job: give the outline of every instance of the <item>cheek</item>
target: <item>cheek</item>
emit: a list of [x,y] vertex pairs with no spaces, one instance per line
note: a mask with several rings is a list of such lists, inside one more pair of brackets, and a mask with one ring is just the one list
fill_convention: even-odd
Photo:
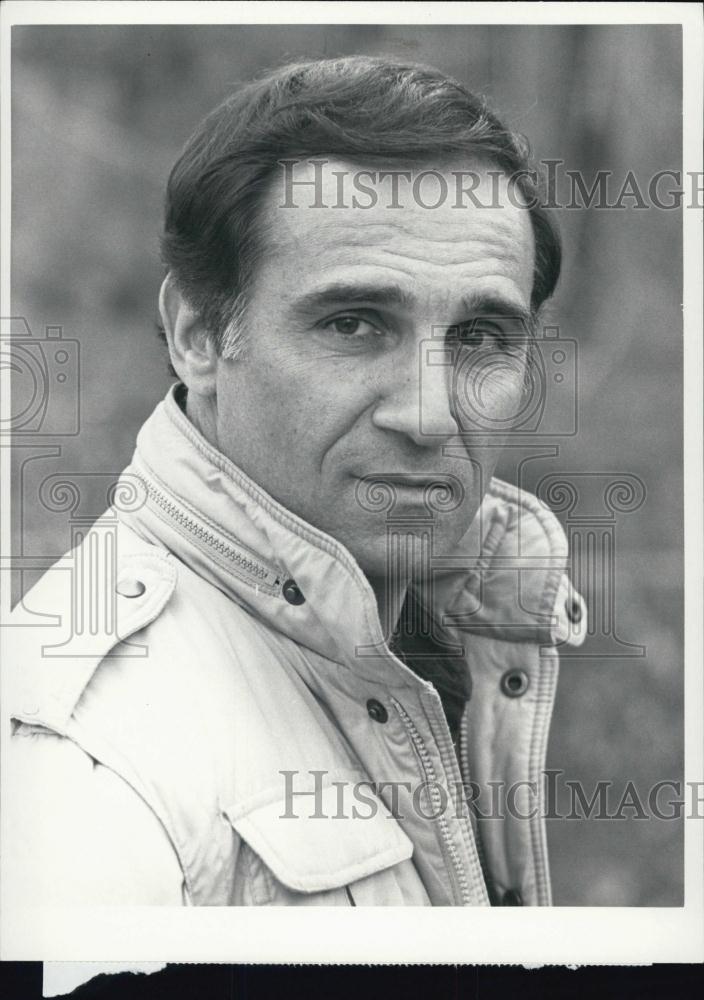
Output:
[[355,426],[374,399],[370,379],[363,383],[356,374],[344,370],[342,366],[328,367],[319,364],[295,363],[284,368],[261,389],[269,396],[258,404],[261,421],[260,430],[265,432],[270,442],[276,441],[279,453],[278,463],[290,469],[317,466],[323,456],[330,452],[337,455]]

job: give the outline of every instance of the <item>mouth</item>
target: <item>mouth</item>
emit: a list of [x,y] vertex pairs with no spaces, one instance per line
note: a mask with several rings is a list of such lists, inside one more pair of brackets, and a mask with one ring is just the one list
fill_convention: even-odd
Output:
[[358,502],[363,509],[374,512],[389,511],[399,506],[418,505],[422,506],[430,513],[446,512],[459,506],[464,499],[465,491],[461,481],[454,476],[446,474],[431,475],[414,473],[396,472],[392,473],[374,473],[355,477],[356,483],[355,493]]
[[381,488],[389,489],[395,492],[402,491],[412,493],[422,493],[431,489],[447,488],[447,476],[431,476],[415,473],[395,472],[393,473],[375,473],[357,477],[358,481],[370,490]]
[[388,483],[398,487],[402,487],[414,489],[421,489],[443,485],[444,477],[438,476],[429,476],[412,473],[387,473],[383,474],[373,474],[362,478],[369,482]]

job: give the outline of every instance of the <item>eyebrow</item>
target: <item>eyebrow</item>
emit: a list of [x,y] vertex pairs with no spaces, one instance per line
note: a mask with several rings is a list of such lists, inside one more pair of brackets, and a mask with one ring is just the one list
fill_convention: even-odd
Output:
[[415,297],[397,285],[393,284],[383,286],[359,283],[336,282],[305,294],[295,300],[295,309],[302,312],[333,305],[343,302],[353,304],[362,302],[377,305],[387,305],[400,307],[410,311],[415,303]]
[[524,321],[530,329],[536,318],[532,309],[518,302],[491,294],[471,293],[461,297],[462,305],[467,314],[476,314],[484,316],[511,317]]
[[[303,313],[343,303],[395,306],[411,311],[416,302],[414,295],[396,284],[381,285],[340,281],[311,291],[300,296],[293,305],[296,311]],[[534,320],[534,315],[531,309],[523,304],[494,294],[477,292],[462,295],[459,300],[463,309],[468,316],[474,314],[486,316],[511,317],[523,320],[530,326]]]

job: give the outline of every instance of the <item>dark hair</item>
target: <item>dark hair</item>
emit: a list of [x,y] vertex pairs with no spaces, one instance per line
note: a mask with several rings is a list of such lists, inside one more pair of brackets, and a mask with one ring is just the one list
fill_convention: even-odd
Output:
[[[529,146],[523,137],[506,129],[479,98],[457,81],[430,67],[357,56],[287,65],[235,92],[203,120],[172,169],[167,188],[162,254],[166,266],[189,304],[198,312],[220,349],[231,344],[233,332],[244,307],[246,287],[257,260],[259,245],[258,212],[278,160],[325,155],[353,161],[421,162],[463,154],[489,161],[510,176],[531,170]],[[553,293],[560,272],[561,244],[555,222],[540,204],[539,188],[525,172],[515,181],[529,208],[535,240],[535,268],[531,304],[534,311]]]

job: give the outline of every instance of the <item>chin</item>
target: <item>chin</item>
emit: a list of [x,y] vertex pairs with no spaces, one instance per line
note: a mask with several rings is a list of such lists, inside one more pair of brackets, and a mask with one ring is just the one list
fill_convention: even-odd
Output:
[[428,573],[433,552],[429,545],[422,545],[421,532],[408,531],[405,527],[402,534],[392,529],[380,538],[363,544],[344,543],[368,578],[376,580],[388,580],[392,574],[397,574],[404,587],[410,577],[421,576]]
[[[376,523],[362,525],[349,523],[340,526],[340,531],[327,531],[349,550],[367,577],[377,580],[386,579],[393,572],[406,580],[427,575],[433,559],[453,552],[471,522],[468,511],[463,509],[461,518],[456,511],[437,518],[430,524],[422,518],[414,524],[414,517],[396,521],[388,521],[384,515],[373,519]],[[472,505],[472,517],[476,512],[476,505]],[[352,534],[353,526],[361,529]]]

